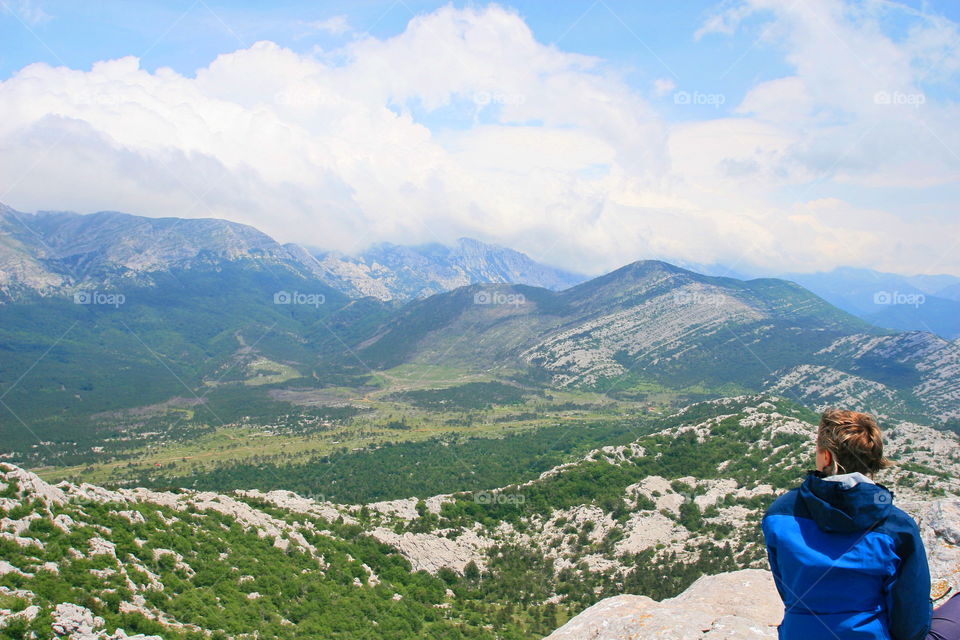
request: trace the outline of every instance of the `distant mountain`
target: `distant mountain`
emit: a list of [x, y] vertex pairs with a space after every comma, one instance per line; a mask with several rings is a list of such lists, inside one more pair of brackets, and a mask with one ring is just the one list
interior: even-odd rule
[[226, 413], [257, 394], [229, 390], [252, 382], [309, 386], [362, 383], [371, 372], [403, 364], [450, 365], [478, 374], [520, 378], [541, 386], [593, 388], [641, 397], [666, 390], [704, 397], [774, 388], [816, 405], [844, 397], [888, 415], [924, 414], [940, 418], [959, 416], [957, 346], [927, 332], [901, 334], [878, 328], [838, 308], [799, 285], [783, 280], [710, 277], [660, 261], [641, 261], [570, 287], [580, 276], [541, 265], [518, 252], [462, 238], [455, 247], [381, 245], [354, 259], [325, 253], [318, 258], [297, 245], [283, 245], [251, 227], [220, 220], [139, 217], [110, 211], [87, 215], [64, 212], [20, 213], [4, 207], [0, 213], [0, 393], [15, 415], [0, 414], [0, 436], [26, 438], [17, 420], [31, 420], [35, 432], [46, 419], [53, 431], [84, 428], [73, 417], [162, 402], [171, 398], [227, 394], [220, 407]]
[[805, 274], [789, 274], [782, 276], [804, 286], [833, 304], [878, 326], [895, 329], [929, 331], [950, 339], [960, 337], [960, 278], [948, 275], [928, 275], [906, 276], [863, 269], [844, 267], [828, 272]]
[[946, 286], [938, 291], [938, 296], [955, 301], [960, 301], [960, 281], [958, 283]]
[[115, 212], [101, 212], [85, 215], [69, 212], [21, 213], [0, 204], [0, 300], [30, 292], [48, 295], [59, 290], [88, 286], [140, 286], [154, 284], [172, 271], [210, 268], [220, 264], [245, 262], [247, 266], [262, 269], [273, 269], [305, 278], [315, 278], [321, 270], [316, 260], [296, 245], [282, 245], [253, 227], [218, 219], [150, 218]]
[[586, 280], [586, 276], [541, 264], [514, 250], [468, 238], [460, 238], [453, 248], [437, 243], [414, 246], [405, 246], [387, 243], [378, 244], [356, 256], [349, 256], [336, 252], [317, 251], [316, 255], [323, 269], [321, 277], [332, 286], [352, 297], [371, 296], [384, 300], [407, 300], [426, 297], [462, 286], [479, 283], [507, 283], [531, 285], [559, 291]]
[[[320, 280], [317, 259], [294, 245], [283, 246], [252, 227], [221, 220], [147, 218], [112, 212], [83, 215], [59, 212], [25, 214], [5, 208], [0, 213], [0, 390], [5, 408], [0, 414], [0, 441], [13, 446], [36, 441], [37, 435], [63, 440], [91, 427], [78, 417], [163, 402], [175, 396], [213, 401], [224, 390], [257, 378], [312, 379], [328, 366], [330, 355], [365, 337], [386, 318], [387, 307], [375, 299], [353, 300]], [[223, 410], [210, 408], [208, 416], [213, 425], [224, 420]], [[241, 406], [235, 399], [222, 406]]]
[[641, 395], [661, 389], [688, 390], [709, 394], [767, 388], [817, 407], [842, 404], [902, 418], [926, 414], [936, 421], [960, 415], [960, 347], [929, 332], [896, 333], [875, 327], [835, 307], [795, 283], [774, 279], [741, 280], [704, 276], [660, 261], [640, 261], [561, 292], [513, 285], [474, 285], [412, 303], [400, 311], [373, 337], [360, 345], [359, 355], [372, 366], [385, 368], [404, 363], [428, 364], [437, 362], [508, 375], [527, 373], [553, 386], [574, 386]]
[[799, 286], [786, 281], [765, 279], [746, 281], [705, 276], [659, 261], [640, 261], [561, 292], [511, 285], [474, 285], [412, 303], [391, 320], [378, 335], [360, 346], [362, 356], [385, 367], [404, 362], [430, 362], [438, 358], [481, 368], [519, 369], [532, 366], [545, 372], [555, 385], [604, 385], [628, 374], [674, 386], [740, 384], [754, 384], [773, 369], [811, 354], [844, 335], [876, 331], [866, 323], [834, 307]]

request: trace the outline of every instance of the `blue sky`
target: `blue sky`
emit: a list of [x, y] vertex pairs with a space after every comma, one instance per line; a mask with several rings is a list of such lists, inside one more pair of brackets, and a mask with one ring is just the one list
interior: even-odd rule
[[[72, 0], [18, 2], [4, 0], [8, 9], [2, 16], [0, 38], [5, 44], [0, 62], [0, 77], [6, 78], [33, 61], [88, 70], [94, 62], [136, 54], [144, 69], [168, 67], [189, 76], [218, 56], [264, 39], [306, 54], [318, 46], [331, 51], [356, 34], [334, 34], [309, 28], [303, 24], [344, 17], [355, 30], [383, 39], [402, 33], [412, 16], [447, 6], [481, 6], [485, 3], [403, 1], [399, 2], [275, 2], [265, 8], [262, 2], [223, 2], [184, 0], [162, 2], [114, 1], [81, 4]], [[680, 86], [703, 92], [730, 94], [731, 99], [719, 108], [725, 112], [756, 80], [772, 78], [787, 71], [782, 62], [752, 44], [760, 29], [748, 29], [733, 38], [710, 37], [694, 42], [695, 28], [718, 4], [711, 0], [651, 3], [609, 0], [605, 2], [550, 2], [536, 1], [501, 3], [518, 11], [540, 41], [568, 51], [600, 57], [623, 73], [628, 82], [645, 90], [655, 78], [670, 77]], [[693, 118], [698, 110], [677, 109], [677, 118]], [[714, 114], [717, 108], [706, 104], [701, 111]]]
[[595, 273], [643, 256], [692, 263], [739, 263], [740, 269], [809, 271], [845, 263], [896, 271], [960, 271], [951, 240], [956, 234], [960, 139], [956, 136], [959, 3], [741, 0], [673, 2], [517, 2], [505, 3], [369, 2], [97, 2], [0, 0], [0, 102], [7, 99], [0, 143], [15, 153], [0, 200], [22, 209], [122, 209], [146, 215], [222, 216], [255, 225], [277, 237], [350, 251], [376, 241], [449, 241], [462, 234], [514, 246], [539, 258]]

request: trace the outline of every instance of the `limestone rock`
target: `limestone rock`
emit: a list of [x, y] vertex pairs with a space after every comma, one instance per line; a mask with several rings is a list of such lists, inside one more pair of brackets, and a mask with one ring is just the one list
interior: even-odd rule
[[776, 627], [782, 619], [783, 607], [769, 572], [756, 569], [749, 569], [734, 572], [702, 577], [677, 597], [659, 602], [645, 596], [623, 595], [603, 600], [582, 612], [549, 636], [547, 640], [676, 640], [694, 640], [702, 638], [713, 640], [738, 640], [773, 639], [777, 637]]
[[68, 496], [59, 488], [49, 484], [41, 479], [36, 475], [17, 466], [7, 463], [0, 463], [0, 471], [7, 480], [16, 480], [21, 494], [40, 498], [46, 505], [64, 505], [68, 500]]
[[108, 634], [104, 629], [104, 620], [84, 607], [70, 603], [60, 603], [54, 608], [51, 628], [56, 637], [71, 640], [164, 640], [159, 636], [147, 636], [140, 634], [130, 636], [122, 629], [118, 629], [113, 633]]
[[96, 629], [102, 628], [104, 623], [103, 619], [93, 614], [89, 609], [72, 603], [59, 603], [53, 611], [53, 621], [51, 627], [54, 633], [58, 636], [74, 639], [94, 635]]
[[374, 538], [381, 542], [393, 546], [410, 561], [414, 571], [424, 570], [434, 574], [445, 566], [461, 573], [471, 560], [481, 567], [485, 564], [484, 551], [494, 544], [492, 540], [479, 536], [472, 530], [466, 530], [453, 540], [437, 533], [416, 533], [406, 532], [400, 535], [386, 528], [377, 528], [371, 532]]

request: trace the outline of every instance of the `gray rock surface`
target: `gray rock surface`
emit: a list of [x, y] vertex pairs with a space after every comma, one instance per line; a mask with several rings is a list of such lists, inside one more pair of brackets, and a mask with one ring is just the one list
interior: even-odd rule
[[756, 569], [746, 570], [702, 577], [677, 597], [659, 602], [645, 596], [623, 595], [603, 600], [579, 614], [549, 636], [546, 640], [639, 640], [655, 638], [659, 640], [692, 640], [702, 638], [713, 640], [748, 640], [777, 637], [776, 626], [782, 618], [783, 607], [769, 572]]
[[117, 629], [114, 633], [110, 634], [103, 630], [104, 620], [92, 613], [89, 609], [72, 603], [60, 603], [54, 610], [51, 628], [56, 638], [71, 640], [163, 640], [162, 637], [153, 635], [147, 636], [140, 634], [130, 636], [122, 629]]
[[[583, 611], [549, 636], [548, 640], [690, 640], [702, 638], [732, 640], [751, 640], [755, 638], [777, 638], [776, 627], [782, 617], [783, 607], [769, 571], [757, 569], [745, 570], [702, 577], [677, 597], [658, 602], [644, 596], [624, 595], [606, 599]], [[960, 499], [948, 498], [943, 500], [908, 502], [899, 505], [918, 521], [926, 549], [933, 582], [943, 581], [955, 591], [960, 590]]]

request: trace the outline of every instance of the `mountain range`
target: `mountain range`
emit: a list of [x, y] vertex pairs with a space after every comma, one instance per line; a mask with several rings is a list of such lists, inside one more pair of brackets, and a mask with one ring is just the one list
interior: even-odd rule
[[936, 333], [948, 339], [960, 338], [960, 278], [949, 275], [928, 275], [906, 276], [866, 269], [843, 267], [831, 271], [805, 274], [795, 273], [780, 276], [798, 283], [816, 293], [829, 302], [878, 326], [903, 330], [920, 330]]
[[435, 244], [409, 247], [384, 243], [373, 247], [356, 257], [333, 252], [309, 251], [295, 244], [281, 244], [250, 226], [218, 219], [150, 218], [115, 212], [101, 212], [85, 215], [69, 212], [22, 213], [0, 203], [0, 300], [36, 293], [43, 295], [88, 286], [138, 286], [155, 283], [170, 271], [207, 268], [220, 262], [255, 261], [261, 267], [316, 280], [354, 299], [369, 296], [383, 301], [420, 298], [476, 282], [519, 283], [559, 290], [587, 279], [580, 275], [540, 264], [520, 252], [462, 237], [453, 248]]
[[437, 243], [414, 246], [406, 246], [387, 243], [377, 244], [356, 256], [349, 256], [341, 253], [316, 251], [315, 255], [324, 270], [320, 275], [326, 282], [353, 297], [372, 296], [382, 300], [407, 300], [425, 297], [475, 283], [506, 283], [525, 284], [555, 290], [563, 289], [586, 280], [585, 276], [537, 263], [524, 254], [507, 248], [486, 244], [470, 238], [460, 238], [453, 248]]
[[707, 276], [660, 261], [640, 261], [569, 287], [581, 277], [540, 265], [516, 252], [464, 239], [454, 248], [378, 246], [359, 258], [312, 252], [292, 244], [283, 245], [250, 227], [220, 220], [139, 217], [110, 211], [87, 215], [59, 212], [25, 213], [0, 209], [0, 396], [7, 410], [0, 414], [5, 445], [16, 449], [44, 439], [77, 440], [88, 436], [89, 425], [77, 419], [167, 402], [178, 397], [203, 405], [217, 422], [228, 422], [251, 402], [269, 403], [277, 411], [285, 404], [279, 398], [292, 389], [346, 387], [361, 395], [377, 374], [400, 366], [445, 367], [534, 387], [582, 389], [638, 400], [663, 390], [701, 398], [769, 389], [816, 407], [842, 403], [890, 416], [941, 421], [960, 417], [960, 345], [929, 332], [884, 330], [837, 307], [792, 281], [766, 278], [747, 280]]
[[[384, 301], [405, 302], [477, 283], [525, 284], [558, 291], [586, 281], [589, 277], [533, 261], [520, 251], [461, 237], [453, 247], [435, 243], [413, 246], [379, 243], [355, 255], [279, 243], [250, 226], [217, 219], [146, 218], [111, 211], [84, 215], [68, 212], [22, 213], [0, 203], [0, 300], [29, 292], [50, 292], [89, 284], [150, 282], [152, 274], [222, 260], [254, 259], [316, 279], [353, 299], [368, 296]], [[960, 338], [960, 277], [948, 275], [905, 276], [843, 266], [828, 272], [783, 274], [777, 277], [798, 283], [834, 305], [880, 327], [934, 332], [948, 339]], [[749, 279], [718, 265], [686, 266], [689, 271]]]

